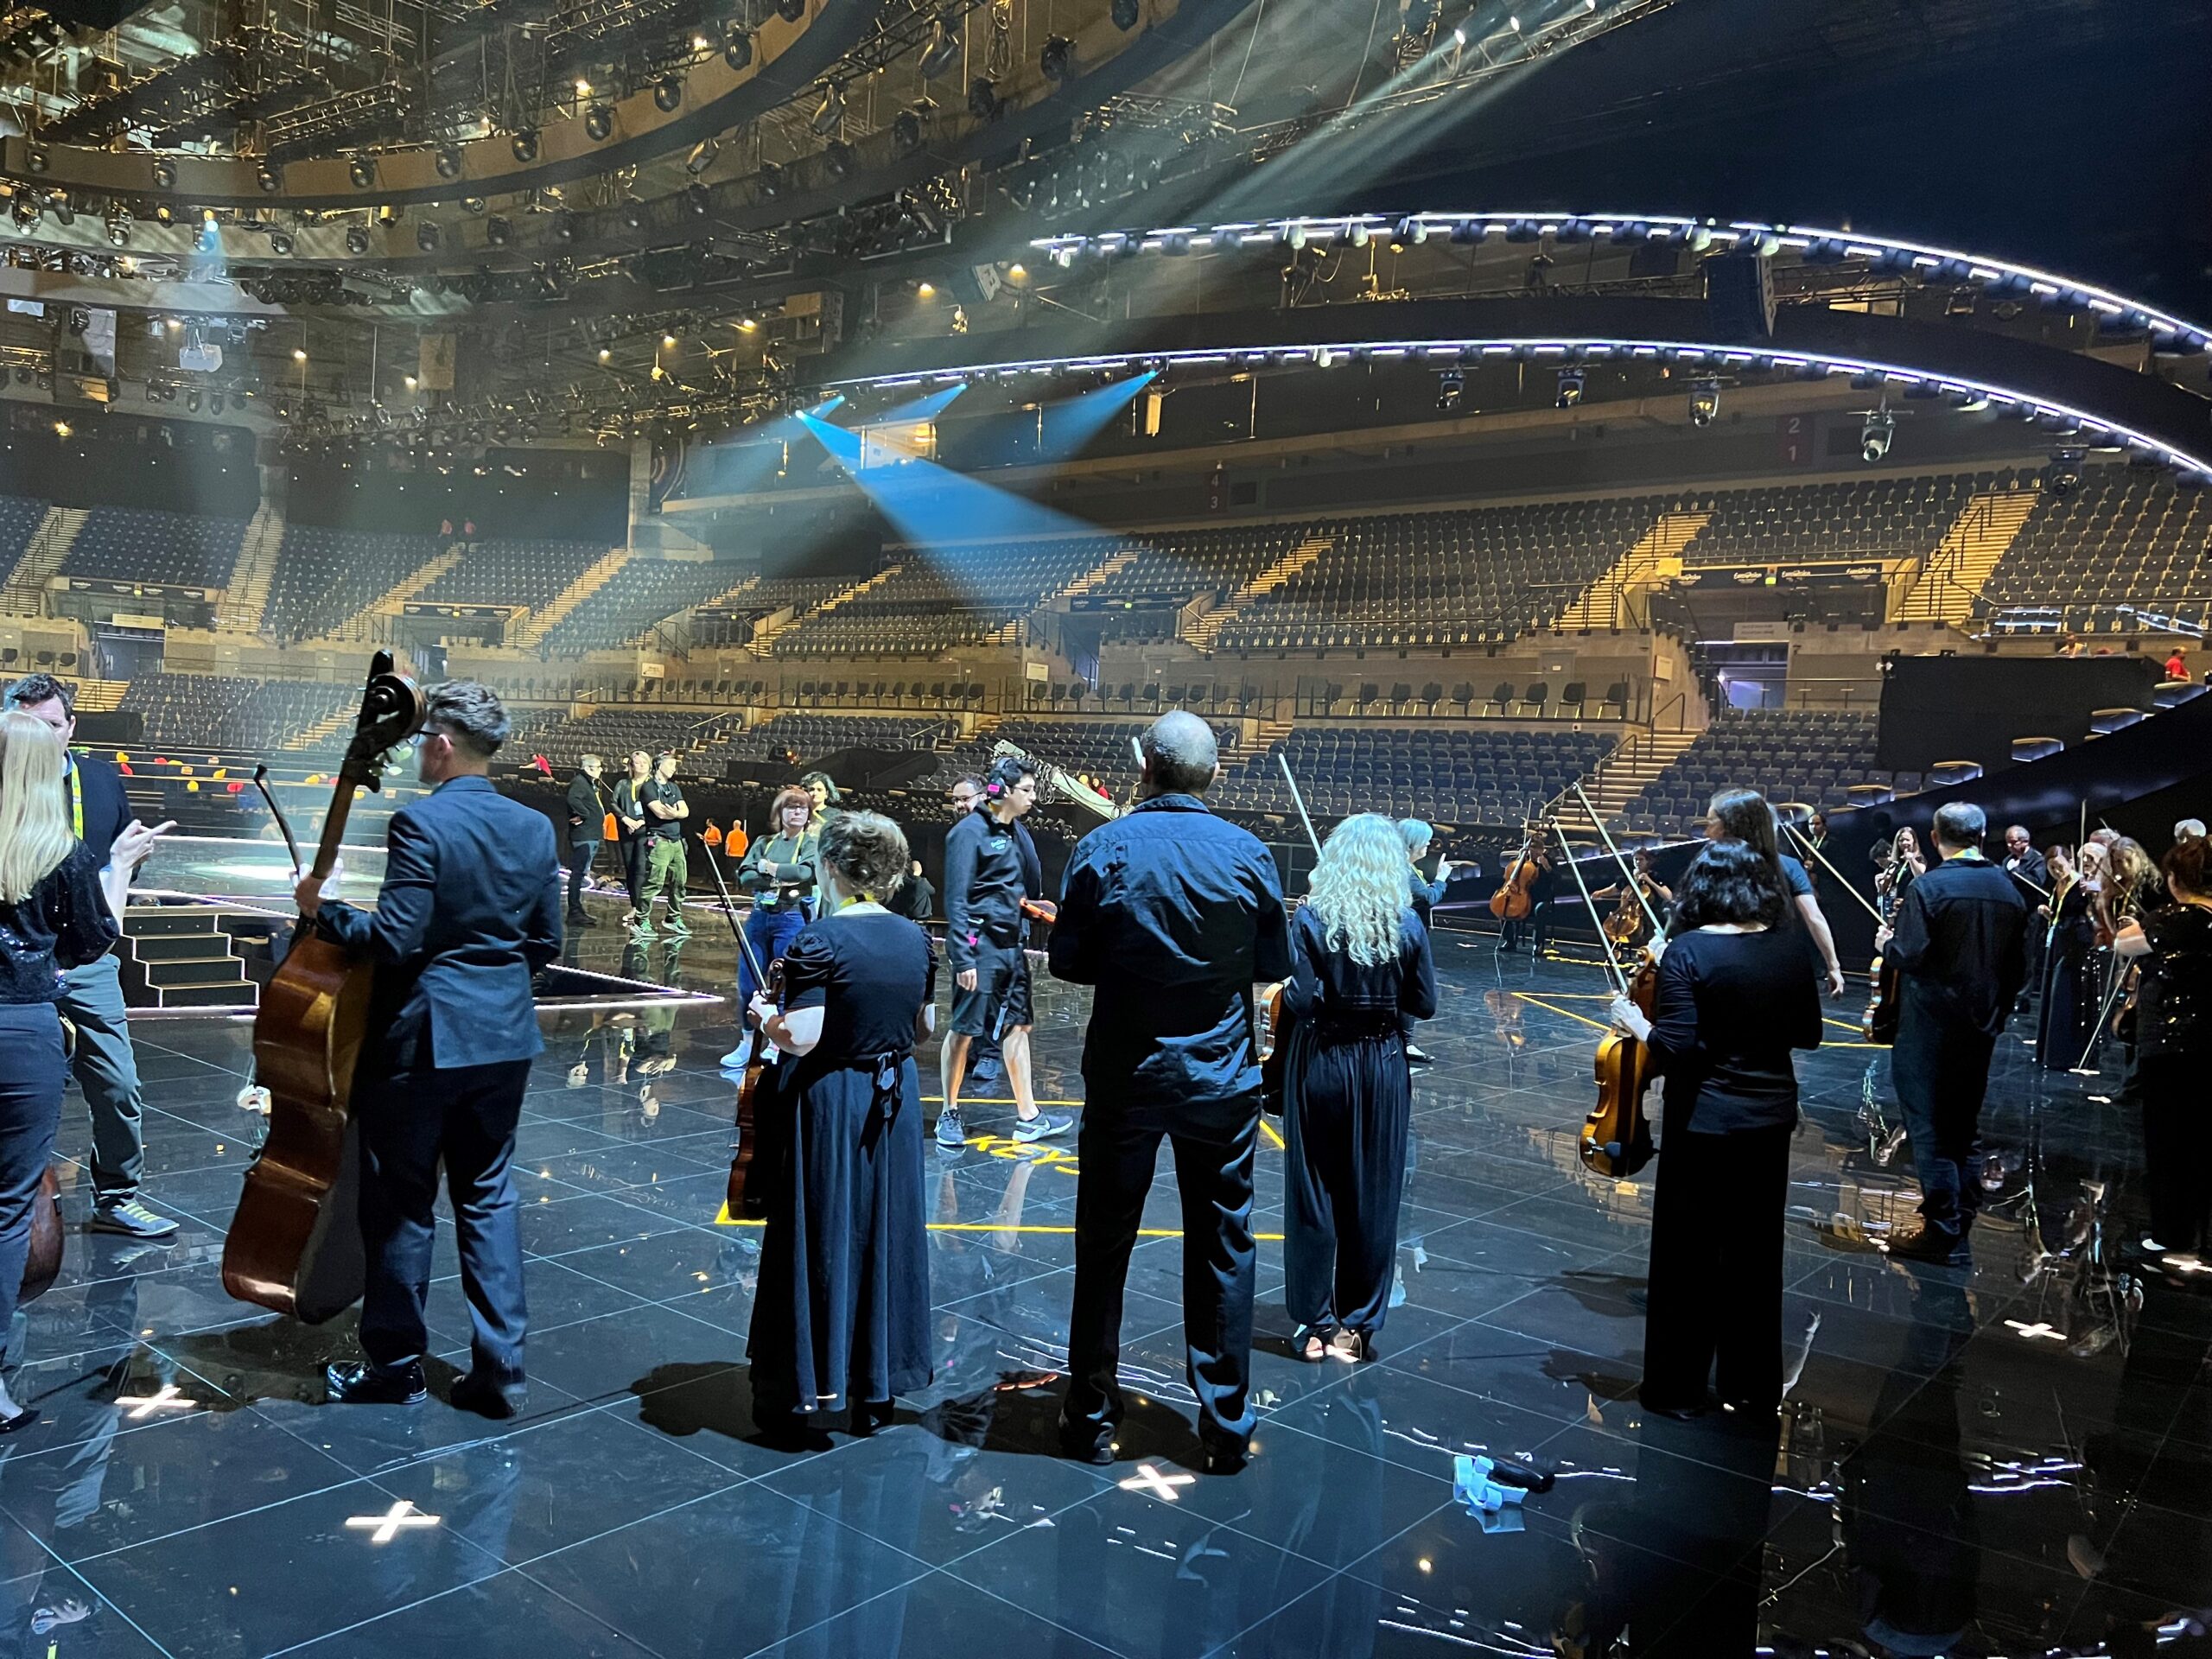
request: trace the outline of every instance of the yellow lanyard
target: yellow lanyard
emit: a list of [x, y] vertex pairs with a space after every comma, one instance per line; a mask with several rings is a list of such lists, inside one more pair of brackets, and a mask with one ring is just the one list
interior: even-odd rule
[[67, 775], [71, 798], [73, 829], [77, 839], [82, 841], [84, 834], [84, 810], [81, 785], [81, 766], [73, 760]]

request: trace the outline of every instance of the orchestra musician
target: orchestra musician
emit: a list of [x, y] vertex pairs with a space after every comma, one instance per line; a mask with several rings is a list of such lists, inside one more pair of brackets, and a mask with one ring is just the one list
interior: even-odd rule
[[1950, 802], [1936, 809], [1931, 830], [1940, 862], [1915, 879], [1899, 902], [1894, 923], [1878, 931], [1875, 946], [1898, 970], [1903, 996], [1891, 1068], [1923, 1193], [1918, 1228], [1892, 1233], [1885, 1244], [1890, 1255], [1946, 1265], [1969, 1264], [1968, 1233], [1980, 1199], [1975, 1143], [1992, 1055], [2024, 978], [2027, 912], [2012, 880], [1982, 854], [1986, 815], [1971, 803]]
[[604, 763], [599, 754], [587, 753], [581, 757], [578, 772], [570, 780], [566, 797], [567, 834], [564, 837], [569, 855], [566, 922], [569, 928], [588, 928], [595, 925], [582, 903], [582, 893], [601, 842], [607, 808], [598, 790]]
[[2079, 1066], [2091, 1046], [2099, 1010], [2097, 969], [2098, 912], [2105, 855], [2101, 844], [2091, 841], [2082, 847], [2082, 867], [2077, 869], [2064, 846], [2053, 845], [2045, 855], [2050, 897], [2039, 909], [2045, 931], [2045, 979], [2037, 1040], [2037, 1064], [2046, 1071], [2065, 1071]]
[[[748, 1007], [762, 988], [753, 976], [755, 959], [764, 972], [780, 957], [811, 917], [817, 893], [818, 835], [810, 827], [812, 806], [804, 790], [785, 786], [774, 797], [770, 813], [771, 835], [750, 845], [737, 871], [737, 886], [754, 898], [744, 930], [753, 954], [740, 953], [738, 986], [741, 1008]], [[757, 1033], [748, 1026], [736, 1049], [721, 1058], [721, 1066], [738, 1070], [747, 1065]]]
[[1829, 996], [1841, 995], [1846, 984], [1831, 931], [1802, 863], [1781, 851], [1773, 810], [1759, 791], [1741, 788], [1723, 791], [1712, 797], [1704, 829], [1709, 841], [1740, 840], [1768, 861], [1789, 896], [1796, 913], [1819, 955]]
[[1823, 1033], [1818, 987], [1806, 969], [1800, 931], [1786, 925], [1790, 900], [1775, 859], [1742, 838], [1716, 839], [1699, 852], [1683, 877], [1669, 940], [1657, 941], [1657, 997], [1649, 1019], [1624, 995], [1611, 1001], [1613, 1023], [1644, 1043], [1664, 1084], [1662, 1146], [1654, 1198], [1642, 1404], [1660, 1415], [1690, 1418], [1721, 1403], [1770, 1419], [1783, 1396], [1782, 1309], [1789, 1155], [1800, 1098], [1791, 1051], [1818, 1048]]
[[352, 1098], [362, 1151], [359, 1222], [368, 1263], [359, 1334], [366, 1361], [327, 1368], [327, 1395], [334, 1402], [412, 1404], [425, 1398], [426, 1304], [431, 1273], [439, 1166], [443, 1162], [473, 1331], [471, 1370], [453, 1386], [452, 1403], [495, 1418], [517, 1415], [526, 1400], [524, 1359], [527, 1307], [512, 1154], [532, 1060], [544, 1049], [531, 990], [533, 974], [560, 954], [562, 887], [551, 826], [544, 815], [497, 793], [487, 772], [512, 726], [489, 687], [457, 680], [429, 689], [416, 753], [420, 781], [433, 791], [391, 817], [385, 877], [373, 912], [322, 897], [323, 881], [309, 874], [295, 889], [301, 912], [327, 938], [378, 966]]
[[853, 1432], [864, 1434], [889, 1423], [893, 1395], [927, 1386], [932, 1374], [927, 1238], [924, 1217], [923, 1114], [912, 1048], [934, 1031], [935, 955], [923, 930], [884, 906], [911, 861], [906, 837], [891, 820], [870, 811], [836, 811], [823, 824], [815, 862], [823, 912], [788, 943], [780, 1008], [759, 992], [748, 1006], [761, 1032], [783, 1055], [759, 1104], [768, 1205], [749, 1338], [754, 1422], [772, 1441], [821, 1444], [822, 1414], [849, 1411]]
[[1531, 827], [1521, 850], [1507, 862], [1507, 885], [1512, 885], [1523, 865], [1527, 874], [1522, 875], [1529, 903], [1526, 918], [1505, 915], [1497, 949], [1510, 953], [1517, 951], [1524, 936], [1529, 939], [1532, 958], [1541, 959], [1545, 945], [1548, 906], [1556, 880], [1556, 867], [1547, 830], [1540, 825]]
[[997, 1040], [1017, 1109], [1012, 1139], [1025, 1143], [1064, 1135], [1074, 1125], [1072, 1116], [1040, 1112], [1034, 1100], [1028, 1037], [1033, 1020], [1031, 976], [1025, 949], [1029, 930], [1022, 900], [1041, 896], [1042, 877], [1034, 847], [1019, 820], [1034, 806], [1038, 783], [1031, 764], [1016, 756], [1003, 756], [986, 773], [984, 804], [955, 822], [945, 840], [946, 958], [956, 980], [950, 1033], [940, 1047], [943, 1103], [934, 1135], [939, 1147], [957, 1150], [966, 1141], [959, 1097], [969, 1048], [976, 1037], [988, 1034]]
[[[2010, 824], [2005, 833], [2005, 855], [1999, 866], [2011, 880], [2031, 912], [2049, 899], [2048, 871], [2044, 857], [2034, 846], [2031, 833], [2024, 825]], [[2027, 979], [2015, 1011], [2023, 1012], [2030, 997], [2040, 991], [2044, 977], [2046, 931], [2040, 925], [2031, 925], [2026, 932]]]
[[1653, 855], [1649, 849], [1638, 848], [1632, 854], [1635, 886], [1619, 880], [1590, 893], [1592, 903], [1611, 898], [1617, 900], [1616, 912], [1604, 922], [1604, 935], [1618, 959], [1643, 944], [1651, 923], [1644, 910], [1647, 902], [1664, 924], [1675, 899], [1674, 891], [1656, 878]]
[[1125, 1281], [1163, 1136], [1171, 1142], [1183, 1207], [1183, 1291], [1188, 1382], [1198, 1401], [1200, 1442], [1209, 1471], [1230, 1473], [1244, 1466], [1255, 1418], [1249, 1394], [1252, 1309], [1257, 1269], [1250, 1219], [1262, 1085], [1251, 1007], [1254, 983], [1287, 978], [1292, 967], [1287, 920], [1274, 859], [1254, 836], [1210, 812], [1202, 798], [1220, 775], [1217, 737], [1204, 719], [1179, 709], [1161, 715], [1142, 736], [1140, 799], [1128, 813], [1089, 832], [1072, 853], [1050, 944], [1051, 969], [1061, 981], [1095, 987], [1083, 1061], [1087, 1100], [1080, 1136], [1068, 1391], [1058, 1424], [1064, 1451], [1087, 1462], [1109, 1464], [1123, 1406], [1118, 1362]]
[[[1433, 826], [1418, 817], [1399, 820], [1396, 827], [1405, 849], [1408, 868], [1409, 893], [1412, 908], [1425, 932], [1429, 929], [1433, 907], [1443, 901], [1452, 868], [1449, 857], [1439, 857], [1435, 879], [1429, 881], [1420, 870], [1433, 837]], [[1431, 1017], [1407, 1015], [1402, 1023], [1406, 1058], [1414, 1065], [1433, 1064], [1433, 1058], [1414, 1042], [1414, 1027], [1420, 1019]]]
[[818, 770], [806, 772], [802, 776], [799, 785], [808, 795], [810, 809], [808, 830], [817, 837], [828, 817], [836, 810], [842, 795], [830, 774]]
[[1302, 1360], [1370, 1359], [1385, 1317], [1394, 1273], [1412, 1099], [1406, 1027], [1436, 1013], [1437, 995], [1431, 940], [1397, 874], [1404, 827], [1376, 815], [1358, 815], [1339, 823], [1326, 839], [1290, 931], [1294, 966], [1283, 995], [1287, 1050], [1284, 1074], [1286, 1298], [1294, 1324], [1294, 1351]]
[[2198, 1151], [2204, 1105], [2204, 1063], [2212, 1058], [2212, 844], [2201, 836], [2178, 840], [2162, 864], [2171, 903], [2124, 923], [2115, 938], [2114, 953], [2140, 968], [2136, 1014], [2136, 1056], [2124, 1092], [2142, 1111], [2150, 1230], [2139, 1241], [2142, 1251], [2173, 1268], [2200, 1272], [2212, 1247], [2212, 1179]]

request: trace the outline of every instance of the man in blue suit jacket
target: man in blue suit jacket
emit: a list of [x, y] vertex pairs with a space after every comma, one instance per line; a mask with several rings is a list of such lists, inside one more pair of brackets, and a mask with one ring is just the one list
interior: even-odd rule
[[462, 1279], [474, 1328], [472, 1370], [454, 1387], [454, 1404], [495, 1416], [512, 1416], [524, 1404], [523, 1346], [526, 1313], [516, 1194], [509, 1166], [532, 1059], [543, 1050], [531, 988], [534, 972], [558, 956], [562, 937], [558, 862], [551, 826], [543, 814], [496, 793], [486, 771], [512, 724], [495, 696], [480, 683], [451, 681], [431, 690], [418, 750], [419, 776], [435, 792], [391, 817], [385, 878], [373, 912], [322, 898], [312, 876], [296, 890], [301, 909], [329, 938], [377, 963], [369, 1023], [352, 1096], [362, 1140], [360, 1218], [368, 1264], [359, 1334], [368, 1363], [329, 1368], [327, 1381], [332, 1401], [410, 1404], [424, 1398], [425, 1305], [431, 1267], [438, 1163], [443, 1159], [456, 1222]]

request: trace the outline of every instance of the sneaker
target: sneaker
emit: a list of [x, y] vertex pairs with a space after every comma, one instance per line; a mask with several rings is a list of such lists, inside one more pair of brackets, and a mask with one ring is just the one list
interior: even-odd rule
[[689, 938], [692, 931], [688, 924], [678, 918], [672, 918], [664, 925], [664, 931], [672, 938]]
[[749, 1034], [736, 1047], [721, 1057], [719, 1062], [720, 1066], [724, 1070], [742, 1071], [749, 1063], [753, 1039]]
[[1018, 1142], [1027, 1143], [1065, 1135], [1073, 1125], [1074, 1121], [1071, 1116], [1056, 1116], [1040, 1111], [1035, 1117], [1025, 1121], [1017, 1119], [1012, 1138]]
[[996, 1081], [1003, 1076], [1002, 1066], [997, 1059], [988, 1056], [976, 1061], [969, 1071], [970, 1079], [979, 1084]]
[[179, 1222], [156, 1213], [135, 1198], [113, 1204], [101, 1204], [96, 1207], [88, 1223], [89, 1230], [123, 1235], [143, 1240], [165, 1237], [178, 1231]]
[[567, 912], [565, 921], [569, 928], [586, 929], [595, 927], [596, 922], [587, 912], [577, 910]]
[[1408, 1042], [1405, 1046], [1405, 1053], [1409, 1063], [1416, 1065], [1427, 1065], [1434, 1063], [1432, 1056], [1414, 1044]]
[[959, 1108], [947, 1108], [940, 1112], [934, 1132], [937, 1142], [940, 1147], [957, 1150], [965, 1145], [964, 1129]]
[[414, 1363], [389, 1371], [365, 1362], [345, 1365], [332, 1364], [325, 1369], [327, 1400], [333, 1404], [364, 1403], [367, 1404], [415, 1405], [427, 1399], [427, 1387], [421, 1366]]

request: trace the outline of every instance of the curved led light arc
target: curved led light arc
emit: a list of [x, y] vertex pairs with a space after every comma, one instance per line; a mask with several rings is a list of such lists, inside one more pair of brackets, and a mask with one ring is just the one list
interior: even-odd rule
[[1229, 252], [1254, 239], [1300, 245], [1326, 245], [1340, 240], [1360, 245], [1379, 236], [1405, 235], [1418, 242], [1439, 236], [1467, 243], [1495, 235], [1533, 243], [1545, 237], [1574, 242], [1605, 238], [1624, 243], [1679, 241], [1697, 251], [1720, 245], [1770, 255], [1787, 247], [1818, 264], [1823, 257], [1870, 258], [1955, 282], [1972, 282], [2041, 300], [2060, 300], [2149, 331], [2162, 350], [2193, 353], [2212, 349], [2212, 329], [2075, 278], [1982, 255], [1856, 232], [1744, 220], [1722, 221], [1671, 215], [1485, 212], [1300, 217], [1034, 238], [1030, 246], [1065, 268], [1080, 255], [1112, 256], [1141, 252], [1179, 255], [1202, 249]]
[[1887, 388], [1926, 389], [1930, 395], [2008, 410], [2023, 418], [2053, 424], [2054, 435], [2094, 448], [2124, 448], [2140, 459], [2157, 459], [2192, 486], [2212, 482], [2212, 458], [2185, 452], [2160, 439], [2063, 404], [1964, 376], [1935, 373], [1849, 355], [1747, 348], [1739, 345], [1548, 334], [1544, 336], [1421, 340], [1351, 340], [1332, 343], [1099, 353], [1062, 358], [1024, 358], [918, 372], [842, 378], [821, 382], [823, 389], [883, 389], [1036, 375], [1166, 369], [1179, 365], [1260, 368], [1332, 367], [1344, 363], [1411, 360], [1440, 368], [1499, 357], [1569, 363], [1616, 360], [1685, 361], [1706, 367], [1793, 371], [1809, 377], [1877, 376]]

